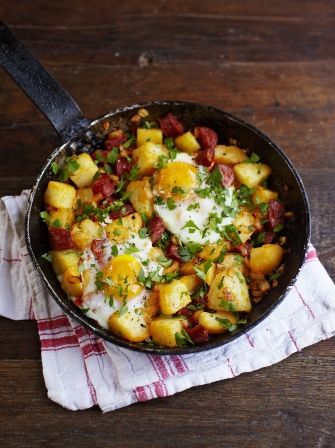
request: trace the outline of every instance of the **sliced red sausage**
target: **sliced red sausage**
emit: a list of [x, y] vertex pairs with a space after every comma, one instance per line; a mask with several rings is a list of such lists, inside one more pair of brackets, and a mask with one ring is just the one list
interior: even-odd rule
[[93, 194], [101, 194], [103, 198], [105, 198], [113, 194], [115, 187], [115, 185], [111, 180], [107, 174], [106, 174], [104, 175], [103, 175], [93, 182], [92, 186]]
[[241, 254], [243, 257], [248, 256], [250, 255], [251, 247], [252, 247], [249, 241], [246, 242], [241, 244], [235, 247], [234, 246], [234, 250], [236, 250], [241, 253]]
[[106, 242], [106, 240], [98, 239], [94, 239], [91, 244], [91, 248], [92, 252], [97, 260], [102, 266], [103, 263], [104, 249]]
[[278, 225], [283, 223], [285, 210], [283, 204], [278, 201], [272, 199], [269, 203], [268, 220], [269, 218], [269, 226], [273, 229]]
[[151, 220], [148, 226], [150, 237], [152, 241], [153, 244], [155, 244], [159, 241], [166, 229], [163, 221], [160, 217], [156, 216], [151, 219]]
[[171, 113], [168, 113], [167, 115], [159, 119], [158, 120], [163, 133], [165, 137], [175, 137], [183, 133], [184, 132], [184, 128], [182, 124], [177, 118], [176, 116]]
[[272, 243], [273, 240], [275, 236], [275, 233], [271, 230], [270, 230], [265, 233], [264, 244], [268, 244]]
[[131, 164], [125, 157], [121, 157], [116, 161], [115, 168], [116, 175], [120, 177], [126, 173], [129, 173], [131, 170], [132, 165]]
[[200, 165], [206, 166], [207, 167], [211, 166], [214, 160], [214, 148], [207, 148], [209, 149], [199, 151], [197, 156], [195, 160]]
[[218, 167], [221, 173], [222, 177], [222, 184], [224, 187], [228, 187], [232, 186], [235, 180], [234, 172], [233, 171], [231, 167], [223, 164], [219, 164]]
[[195, 325], [193, 324], [195, 323], [193, 318], [194, 314], [194, 311], [191, 310], [186, 307], [185, 307], [181, 309], [175, 314], [185, 316], [191, 325]]
[[111, 150], [114, 147], [118, 147], [127, 140], [127, 137], [123, 134], [119, 134], [121, 135], [117, 135], [114, 137], [109, 138], [105, 141], [104, 145], [107, 150]]
[[201, 127], [195, 127], [194, 130], [194, 134], [203, 150], [212, 149], [218, 144], [218, 136], [216, 132], [212, 129], [207, 127]]
[[49, 227], [49, 232], [51, 245], [54, 250], [65, 250], [74, 248], [74, 246], [72, 240], [70, 231], [62, 228], [52, 227], [50, 229]]
[[194, 343], [198, 343], [207, 342], [209, 338], [209, 336], [208, 332], [205, 328], [200, 325], [196, 325], [195, 327], [187, 329], [186, 330], [188, 334]]
[[111, 211], [109, 214], [109, 217], [114, 220], [114, 219], [118, 219], [129, 215], [135, 212], [135, 210], [132, 205], [128, 204], [125, 204], [118, 210]]
[[180, 257], [178, 249], [179, 247], [178, 245], [171, 241], [170, 242], [166, 252], [167, 256], [172, 259], [177, 261], [181, 261], [181, 257]]

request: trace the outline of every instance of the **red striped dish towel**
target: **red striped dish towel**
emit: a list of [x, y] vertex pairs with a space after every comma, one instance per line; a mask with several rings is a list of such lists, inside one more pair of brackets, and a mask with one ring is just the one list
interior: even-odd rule
[[41, 353], [44, 378], [50, 399], [71, 410], [83, 409], [97, 405], [105, 412], [137, 402], [170, 395], [191, 387], [229, 378], [273, 364], [310, 345], [335, 335], [335, 286], [319, 261], [314, 248], [310, 246], [304, 266], [295, 285], [274, 312], [257, 327], [226, 346], [206, 352], [184, 356], [153, 356], [126, 350], [105, 342], [67, 317], [50, 296], [34, 271], [25, 246], [23, 225], [28, 193], [24, 191], [20, 197], [5, 197], [0, 200], [0, 275], [1, 287], [0, 314], [11, 319], [36, 319], [41, 343]]

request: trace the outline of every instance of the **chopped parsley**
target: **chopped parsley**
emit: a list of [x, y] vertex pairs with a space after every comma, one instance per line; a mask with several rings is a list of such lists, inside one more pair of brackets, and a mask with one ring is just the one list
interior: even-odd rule
[[192, 340], [184, 328], [180, 332], [176, 332], [175, 334], [175, 338], [177, 346], [182, 347], [184, 347], [190, 345], [194, 345], [193, 341]]
[[183, 227], [180, 228], [183, 229], [187, 228], [189, 229], [189, 233], [194, 233], [196, 229], [200, 231], [199, 227], [195, 224], [193, 220], [188, 220]]
[[132, 255], [131, 254], [141, 251], [134, 245], [130, 245], [125, 251], [124, 253], [128, 255]]
[[184, 262], [190, 261], [195, 255], [198, 252], [203, 248], [200, 244], [192, 242], [190, 242], [185, 245], [180, 247], [178, 251], [179, 255]]
[[43, 221], [43, 222], [47, 222], [47, 221], [49, 218], [49, 213], [46, 211], [42, 211], [41, 213], [40, 211], [40, 216]]
[[107, 155], [106, 160], [109, 164], [114, 165], [118, 159], [119, 157], [119, 149], [117, 147], [113, 147], [109, 153]]
[[260, 156], [257, 154], [253, 152], [252, 152], [249, 158], [243, 161], [243, 163], [258, 163], [260, 160]]
[[142, 239], [146, 238], [148, 235], [148, 229], [145, 227], [144, 227], [140, 229], [139, 232], [139, 237]]
[[48, 252], [47, 252], [43, 254], [42, 253], [41, 258], [42, 258], [51, 263], [52, 261], [52, 254]]
[[266, 215], [267, 211], [268, 213], [269, 208], [269, 204], [262, 202], [258, 204], [259, 209], [262, 214], [262, 215]]
[[174, 198], [168, 198], [167, 201], [167, 206], [169, 210], [173, 210], [177, 207], [174, 200], [172, 199]]
[[58, 173], [60, 168], [58, 164], [56, 163], [58, 162], [52, 162], [51, 165], [51, 170], [54, 175], [58, 175], [56, 174]]
[[223, 227], [223, 228], [221, 231], [222, 236], [227, 239], [227, 240], [232, 242], [233, 246], [237, 246], [242, 243], [237, 230], [235, 226], [231, 224]]
[[120, 309], [117, 312], [119, 317], [120, 317], [129, 311], [128, 310], [128, 309], [126, 300], [124, 300], [122, 305]]

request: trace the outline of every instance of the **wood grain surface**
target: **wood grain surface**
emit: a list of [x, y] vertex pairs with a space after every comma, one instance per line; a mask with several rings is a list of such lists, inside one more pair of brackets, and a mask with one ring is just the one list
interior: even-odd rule
[[[87, 118], [94, 118], [118, 106], [153, 99], [181, 99], [210, 104], [227, 110], [259, 127], [283, 148], [302, 176], [310, 199], [313, 218], [313, 242], [328, 272], [335, 278], [334, 194], [335, 162], [334, 152], [335, 130], [335, 4], [333, 0], [281, 0], [239, 0], [231, 2], [210, 0], [113, 1], [99, 0], [18, 1], [1, 0], [0, 15], [47, 68], [77, 100]], [[35, 322], [14, 322], [0, 317], [0, 447], [94, 447], [99, 445], [111, 447], [310, 447], [331, 448], [335, 446], [335, 338], [312, 346], [274, 366], [229, 380], [191, 389], [175, 396], [135, 405], [104, 415], [96, 408], [75, 413], [66, 410], [48, 400], [42, 376], [39, 343]], [[23, 189], [29, 188], [47, 156], [58, 143], [57, 137], [48, 123], [4, 72], [0, 72], [0, 195], [17, 194]]]

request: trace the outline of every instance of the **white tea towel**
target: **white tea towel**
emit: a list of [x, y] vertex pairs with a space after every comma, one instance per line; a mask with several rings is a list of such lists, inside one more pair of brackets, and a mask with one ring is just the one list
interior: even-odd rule
[[40, 338], [43, 372], [49, 398], [67, 408], [73, 410], [83, 409], [97, 405], [105, 412], [137, 402], [170, 395], [194, 386], [229, 378], [273, 364], [310, 345], [335, 335], [335, 286], [319, 261], [314, 248], [310, 246], [305, 262], [297, 281], [280, 305], [258, 326], [231, 343], [213, 350], [196, 354], [180, 356], [154, 356], [127, 350], [106, 342], [67, 317], [49, 294], [34, 270], [27, 251], [24, 239], [24, 218], [27, 202], [28, 192], [23, 192], [21, 196], [2, 198], [0, 202], [0, 314], [11, 319], [36, 319]]

